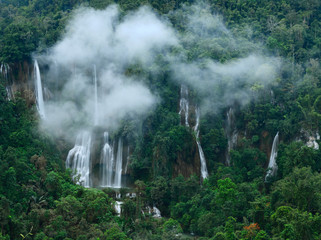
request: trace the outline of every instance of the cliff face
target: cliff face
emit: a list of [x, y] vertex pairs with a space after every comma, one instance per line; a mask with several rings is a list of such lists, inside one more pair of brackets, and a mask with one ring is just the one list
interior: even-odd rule
[[201, 173], [201, 165], [199, 152], [197, 143], [195, 138], [197, 134], [194, 128], [197, 126], [199, 129], [199, 117], [196, 113], [197, 109], [196, 103], [193, 101], [193, 97], [189, 96], [189, 92], [186, 86], [181, 86], [180, 92], [181, 98], [177, 106], [178, 111], [180, 115], [180, 124], [185, 127], [189, 129], [190, 133], [186, 137], [182, 146], [182, 150], [177, 153], [177, 157], [175, 161], [172, 166], [172, 177], [176, 177], [180, 174], [187, 178], [195, 174], [200, 177]]
[[262, 152], [266, 153], [267, 157], [266, 166], [268, 166], [269, 161], [268, 161], [270, 157], [271, 153], [272, 145], [274, 136], [273, 135], [272, 137], [270, 133], [266, 131], [262, 131], [260, 139], [260, 144], [259, 148]]
[[190, 176], [195, 174], [200, 176], [200, 159], [198, 150], [196, 142], [194, 137], [191, 132], [185, 136], [184, 143], [180, 147], [182, 148], [173, 153], [169, 148], [168, 150], [166, 145], [161, 143], [155, 147], [153, 151], [152, 166], [152, 172], [154, 177], [161, 176], [165, 176], [174, 178], [181, 174], [186, 178], [190, 177]]
[[187, 178], [194, 174], [200, 176], [201, 169], [200, 164], [200, 158], [197, 146], [196, 141], [194, 141], [191, 148], [187, 149], [184, 150], [186, 151], [179, 152], [177, 155], [177, 160], [173, 165], [173, 173], [172, 175], [174, 178], [181, 174], [186, 178]]
[[35, 104], [35, 99], [33, 79], [33, 68], [34, 70], [33, 64], [27, 61], [18, 62], [11, 65], [7, 65], [7, 73], [2, 72], [3, 76], [4, 82], [3, 82], [6, 87], [8, 96], [9, 99], [14, 98], [19, 92], [19, 96], [25, 99], [28, 106], [29, 107]]
[[[90, 166], [91, 178], [93, 186], [100, 186], [101, 184], [102, 172], [102, 168], [106, 168], [103, 161], [104, 156], [103, 151], [105, 141], [103, 137], [104, 130], [100, 129], [93, 132], [92, 136], [91, 157], [90, 156], [91, 162]], [[118, 149], [118, 144], [119, 137], [112, 138], [114, 139], [109, 139], [109, 145], [113, 148], [114, 166], [115, 168], [111, 171], [113, 176], [111, 177], [114, 178], [118, 151], [121, 151], [122, 160], [121, 169], [121, 176], [122, 174], [121, 181], [123, 186], [129, 186], [130, 184], [129, 174], [130, 170], [128, 167], [129, 163], [130, 149], [131, 149], [130, 144], [126, 139], [122, 139], [123, 141], [122, 148]]]
[[[18, 96], [24, 98], [28, 106], [31, 107], [35, 105], [36, 101], [34, 77], [34, 64], [27, 61], [25, 61], [9, 65], [2, 64], [1, 78], [2, 82], [6, 88], [9, 100], [13, 99]], [[91, 136], [92, 138], [92, 142], [90, 152], [90, 176], [93, 186], [99, 186], [100, 182], [101, 168], [103, 167], [101, 161], [102, 157], [102, 150], [104, 146], [104, 133], [105, 129], [94, 129]], [[125, 138], [122, 147], [122, 182], [128, 182], [130, 172], [128, 159], [133, 143], [130, 144]], [[63, 139], [56, 139], [63, 156], [61, 156], [63, 165], [67, 157], [69, 150], [73, 148], [73, 144], [68, 145]], [[44, 96], [45, 100], [50, 98], [51, 93], [46, 87], [49, 83], [44, 70], [40, 69], [43, 84]], [[117, 142], [118, 144], [118, 138], [111, 139], [110, 144], [112, 145], [115, 159], [116, 161], [116, 156], [118, 149]]]
[[[188, 94], [186, 97], [189, 105], [188, 110], [188, 120], [186, 125], [186, 119], [184, 114], [180, 114], [180, 125], [186, 127], [186, 131], [190, 131], [185, 137], [185, 139], [180, 143], [182, 148], [175, 153], [175, 158], [166, 154], [167, 149], [164, 149], [164, 146], [159, 146], [153, 150], [152, 166], [152, 170], [154, 177], [160, 175], [172, 177], [176, 177], [181, 174], [186, 178], [187, 178], [194, 174], [200, 176], [201, 168], [199, 152], [195, 139], [193, 127], [197, 124], [196, 107], [197, 103], [193, 102], [193, 97], [188, 98]], [[9, 69], [6, 73], [2, 72], [2, 79], [13, 98], [19, 94], [19, 95], [25, 99], [29, 107], [33, 106], [35, 104], [34, 81], [34, 67], [33, 63], [26, 61], [10, 65]], [[95, 133], [93, 134], [94, 138], [91, 154], [92, 164], [91, 162], [92, 177], [94, 185], [98, 185], [101, 165], [101, 152], [104, 144], [102, 135], [104, 130], [100, 129]], [[271, 151], [273, 137], [268, 131], [262, 131], [258, 148], [267, 155], [266, 167], [267, 166]], [[131, 149], [133, 149], [134, 143], [124, 140], [123, 153], [122, 175], [129, 178], [130, 172], [128, 161]], [[180, 102], [177, 102], [177, 112], [180, 112]], [[62, 152], [69, 152], [64, 147], [62, 147]], [[114, 149], [116, 156], [117, 140]], [[242, 137], [240, 133], [238, 140]], [[44, 76], [44, 84], [46, 80]], [[214, 159], [217, 161], [221, 159]]]

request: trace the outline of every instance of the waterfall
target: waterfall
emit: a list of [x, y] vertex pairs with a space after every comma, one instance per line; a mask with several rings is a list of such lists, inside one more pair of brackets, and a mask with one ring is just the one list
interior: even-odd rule
[[115, 201], [115, 210], [118, 216], [122, 215], [121, 214], [121, 205], [124, 203], [121, 201]]
[[97, 80], [96, 65], [94, 65], [94, 96], [95, 100], [94, 98], [95, 103], [94, 110], [95, 111], [94, 114], [94, 125], [97, 126], [98, 124], [99, 119], [98, 112], [98, 91]]
[[[199, 152], [200, 159], [201, 163], [201, 174], [203, 179], [204, 179], [208, 177], [208, 173], [206, 164], [206, 160], [199, 139], [199, 117], [200, 119], [199, 109], [196, 107], [195, 111], [196, 115], [196, 124], [193, 129], [196, 135], [196, 140]], [[181, 117], [184, 116], [186, 126], [189, 127], [188, 119], [189, 115], [189, 108], [188, 93], [188, 89], [185, 85], [181, 85], [180, 94], [180, 109], [179, 113]]]
[[268, 171], [265, 178], [265, 180], [266, 182], [268, 178], [272, 176], [275, 176], [278, 166], [277, 168], [276, 160], [279, 141], [279, 132], [277, 132], [276, 136], [275, 136], [273, 141], [271, 153], [268, 168], [269, 169]]
[[136, 193], [134, 192], [130, 193], [126, 193], [126, 197], [131, 198], [129, 199], [136, 198]]
[[8, 76], [10, 69], [9, 65], [6, 63], [1, 63], [0, 69], [0, 73], [2, 74], [6, 81], [7, 83], [8, 81]]
[[198, 107], [197, 106], [195, 110], [196, 118], [196, 125], [194, 127], [194, 131], [196, 135], [196, 140], [199, 152], [200, 159], [201, 163], [201, 174], [203, 179], [207, 178], [208, 177], [208, 173], [206, 164], [206, 160], [199, 140], [199, 126], [200, 112]]
[[185, 121], [185, 125], [188, 126], [189, 126], [188, 119], [189, 109], [188, 94], [188, 90], [186, 86], [185, 85], [181, 85], [180, 96], [180, 109], [179, 114], [182, 116], [184, 114]]
[[36, 93], [36, 99], [37, 107], [39, 114], [41, 118], [45, 118], [45, 113], [44, 102], [42, 85], [40, 72], [37, 60], [35, 60], [34, 65], [34, 77]]
[[230, 166], [230, 151], [235, 148], [237, 144], [237, 140], [238, 134], [237, 130], [235, 126], [235, 118], [234, 111], [231, 107], [227, 113], [227, 120], [226, 131], [226, 135], [228, 142], [228, 148], [226, 154], [226, 165], [229, 166]]
[[116, 161], [115, 175], [114, 186], [116, 188], [120, 188], [121, 186], [122, 168], [122, 163], [123, 147], [123, 143], [121, 137], [118, 142], [117, 156]]
[[104, 144], [102, 152], [100, 171], [101, 173], [101, 187], [111, 187], [112, 185], [113, 168], [114, 164], [114, 158], [113, 149], [109, 144], [109, 139], [108, 132], [104, 132]]
[[312, 136], [309, 136], [309, 140], [306, 144], [306, 146], [312, 148], [316, 150], [319, 150], [319, 145], [316, 140], [317, 139], [318, 141], [318, 137], [316, 138]]
[[127, 152], [127, 157], [126, 161], [125, 170], [124, 171], [126, 175], [128, 171], [128, 167], [130, 159], [130, 149], [128, 145]]
[[13, 95], [12, 90], [10, 86], [6, 86], [7, 100], [10, 101], [13, 99]]
[[43, 94], [45, 99], [49, 99], [53, 97], [53, 94], [52, 93], [48, 88], [44, 87], [44, 89]]
[[270, 91], [271, 103], [274, 104], [275, 102], [274, 90], [273, 92], [272, 88]]
[[119, 188], [121, 187], [121, 183], [123, 158], [123, 143], [121, 138], [119, 138], [117, 151], [116, 158], [116, 162], [114, 152], [115, 147], [110, 145], [109, 140], [108, 132], [104, 132], [104, 146], [103, 146], [101, 158], [100, 163], [100, 186], [103, 187], [108, 187]]
[[86, 132], [85, 132], [78, 134], [75, 145], [69, 152], [66, 161], [66, 166], [67, 168], [71, 168], [74, 175], [72, 179], [76, 179], [78, 174], [80, 175], [77, 183], [81, 184], [85, 187], [89, 187], [91, 186], [90, 177], [90, 161], [91, 137], [90, 133]]
[[157, 218], [161, 218], [161, 214], [160, 210], [156, 207], [154, 205], [153, 210], [153, 217]]
[[[10, 84], [9, 83], [8, 79], [9, 80], [8, 76], [10, 69], [9, 65], [5, 63], [1, 63], [0, 69], [0, 73], [3, 77], [5, 80], [6, 84]], [[11, 86], [9, 85], [7, 85], [5, 89], [6, 89], [7, 96], [7, 100], [12, 100], [13, 96]]]
[[[117, 154], [115, 154], [116, 148], [114, 143], [110, 143], [109, 136], [109, 132], [104, 132], [104, 144], [101, 152], [99, 174], [99, 180], [98, 184], [100, 187], [104, 187], [121, 188], [122, 177], [123, 167], [123, 142], [121, 138], [119, 138], [118, 143]], [[73, 173], [73, 179], [77, 181], [77, 183], [82, 185], [85, 187], [92, 187], [91, 176], [91, 156], [92, 138], [91, 133], [87, 132], [82, 133], [78, 134], [75, 145], [69, 152], [66, 161], [66, 168], [71, 168]], [[77, 178], [79, 173], [79, 181]]]

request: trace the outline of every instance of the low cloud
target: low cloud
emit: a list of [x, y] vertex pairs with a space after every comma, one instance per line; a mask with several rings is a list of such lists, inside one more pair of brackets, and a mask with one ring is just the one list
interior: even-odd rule
[[275, 80], [279, 72], [281, 62], [278, 58], [266, 56], [262, 53], [266, 51], [260, 42], [255, 42], [251, 39], [250, 28], [247, 26], [239, 29], [246, 32], [246, 34], [238, 32], [234, 33], [227, 29], [223, 21], [221, 16], [213, 13], [209, 5], [202, 1], [191, 6], [184, 6], [182, 9], [172, 13], [170, 15], [184, 31], [179, 36], [181, 47], [180, 55], [175, 56], [171, 56], [167, 59], [171, 64], [171, 70], [174, 77], [178, 83], [183, 84], [197, 93], [200, 98], [201, 109], [203, 113], [210, 112], [217, 112], [222, 109], [232, 105], [236, 102], [243, 106], [258, 96], [258, 90], [269, 87]]
[[[124, 118], [144, 119], [160, 100], [149, 89], [144, 79], [124, 74], [131, 64], [138, 64], [147, 71], [157, 71], [164, 66], [155, 67], [156, 62], [156, 56], [162, 56], [169, 66], [171, 77], [178, 84], [184, 84], [194, 91], [200, 98], [200, 105], [203, 112], [215, 112], [236, 102], [244, 105], [256, 97], [257, 89], [267, 87], [274, 82], [277, 76], [280, 62], [278, 58], [263, 56], [262, 44], [253, 42], [242, 34], [233, 33], [227, 28], [219, 15], [213, 14], [209, 6], [203, 2], [190, 6], [184, 6], [180, 9], [167, 15], [168, 19], [159, 16], [146, 6], [122, 16], [116, 5], [109, 6], [104, 10], [96, 10], [89, 8], [80, 8], [75, 11], [66, 28], [64, 36], [49, 52], [49, 54], [37, 57], [41, 62], [50, 66], [46, 79], [51, 86], [55, 86], [54, 97], [46, 102], [46, 118], [42, 123], [43, 128], [57, 135], [73, 136], [81, 129], [90, 129], [97, 126], [107, 129], [116, 130]], [[169, 19], [174, 20], [176, 29], [171, 25]], [[97, 95], [95, 86], [97, 83]]]
[[97, 10], [85, 8], [81, 8], [75, 11], [73, 16], [67, 26], [65, 36], [50, 50], [48, 55], [40, 56], [42, 63], [49, 64], [51, 68], [47, 74], [48, 81], [52, 81], [51, 85], [57, 86], [54, 98], [46, 102], [46, 117], [42, 123], [43, 128], [57, 135], [73, 135], [81, 129], [89, 129], [93, 127], [100, 127], [112, 130], [117, 129], [122, 119], [129, 117], [134, 118], [144, 118], [149, 111], [154, 107], [158, 100], [144, 83], [144, 79], [138, 79], [125, 74], [126, 68], [134, 62], [147, 63], [152, 62], [155, 55], [176, 44], [177, 40], [173, 29], [148, 8], [144, 7], [121, 18], [117, 5], [113, 5], [104, 10]]

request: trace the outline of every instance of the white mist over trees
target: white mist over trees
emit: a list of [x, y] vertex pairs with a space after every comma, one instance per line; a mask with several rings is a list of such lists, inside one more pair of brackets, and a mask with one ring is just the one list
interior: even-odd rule
[[[164, 24], [152, 11], [145, 7], [128, 15], [121, 20], [117, 6], [113, 5], [102, 11], [84, 8], [78, 9], [66, 28], [66, 32], [62, 39], [51, 49], [49, 54], [41, 57], [42, 62], [49, 64], [50, 68], [49, 76], [54, 75], [59, 76], [52, 81], [58, 81], [62, 86], [58, 97], [47, 103], [48, 117], [44, 123], [45, 128], [56, 134], [76, 135], [72, 131], [77, 132], [77, 129], [88, 129], [94, 125], [110, 129], [116, 129], [123, 118], [128, 116], [141, 118], [156, 104], [157, 99], [143, 83], [140, 79], [135, 79], [125, 74], [125, 69], [136, 60], [144, 63], [150, 62], [156, 53], [177, 42], [173, 29]], [[98, 93], [95, 87], [96, 83], [98, 88]], [[98, 108], [98, 114], [94, 112]]]
[[[61, 84], [59, 96], [45, 104], [48, 117], [43, 123], [45, 128], [56, 134], [74, 135], [81, 129], [88, 129], [94, 125], [113, 130], [117, 129], [121, 120], [128, 116], [138, 119], [146, 117], [148, 113], [159, 101], [158, 97], [143, 83], [143, 79], [138, 79], [125, 73], [127, 68], [134, 64], [138, 64], [148, 71], [158, 71], [162, 66], [152, 68], [149, 66], [157, 64], [156, 58], [160, 56], [169, 63], [172, 73], [172, 78], [179, 83], [185, 84], [201, 97], [199, 104], [203, 112], [214, 111], [232, 104], [236, 101], [243, 105], [256, 97], [257, 91], [273, 83], [277, 75], [279, 60], [274, 58], [264, 57], [259, 52], [260, 46], [242, 38], [235, 38], [224, 25], [219, 16], [213, 15], [206, 4], [199, 3], [168, 14], [169, 18], [181, 19], [182, 32], [177, 32], [167, 19], [161, 18], [148, 7], [143, 7], [122, 17], [116, 5], [109, 6], [104, 10], [97, 10], [82, 7], [75, 11], [73, 16], [69, 22], [62, 39], [47, 54], [39, 58], [50, 66], [49, 77], [55, 75], [59, 79], [53, 79]], [[216, 62], [204, 54], [210, 48], [214, 51], [228, 51], [249, 52], [243, 57], [222, 63]], [[194, 55], [187, 54], [191, 49], [195, 49]], [[93, 75], [93, 67], [96, 69], [95, 81]], [[94, 120], [95, 115], [99, 116], [98, 122]], [[94, 91], [97, 83], [98, 92]], [[98, 109], [99, 114], [95, 114], [95, 109]]]
[[[181, 44], [181, 54], [175, 57], [170, 56], [172, 71], [176, 79], [180, 82], [195, 90], [201, 97], [201, 107], [203, 113], [212, 112], [216, 112], [237, 102], [241, 105], [245, 105], [251, 100], [257, 97], [258, 91], [274, 83], [279, 71], [280, 63], [280, 59], [273, 57], [268, 57], [263, 55], [264, 47], [259, 43], [252, 42], [240, 34], [234, 33], [226, 28], [220, 16], [213, 14], [208, 4], [201, 2], [188, 7], [184, 7], [176, 12], [171, 14], [171, 18], [182, 23], [178, 26], [183, 29], [183, 33], [178, 36]], [[223, 55], [228, 55], [232, 58], [223, 62], [214, 61], [213, 57], [219, 58]]]

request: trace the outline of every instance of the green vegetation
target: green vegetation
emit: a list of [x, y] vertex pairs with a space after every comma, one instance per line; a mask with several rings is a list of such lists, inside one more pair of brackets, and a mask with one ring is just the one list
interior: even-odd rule
[[[162, 239], [192, 239], [191, 232], [198, 239], [224, 240], [241, 239], [321, 239], [321, 152], [294, 140], [302, 130], [311, 134], [321, 129], [321, 2], [314, 0], [251, 1], [211, 0], [210, 4], [212, 9], [223, 16], [225, 23], [231, 30], [246, 39], [263, 43], [268, 48], [263, 51], [284, 58], [277, 86], [272, 87], [274, 96], [257, 86], [256, 91], [262, 91], [259, 98], [244, 107], [236, 106], [236, 125], [240, 133], [238, 147], [231, 151], [231, 166], [224, 165], [227, 142], [224, 130], [226, 108], [215, 114], [209, 114], [201, 119], [200, 139], [207, 159], [210, 177], [200, 184], [199, 177], [195, 175], [185, 178], [181, 175], [175, 176], [173, 167], [179, 157], [192, 162], [185, 154], [195, 143], [195, 133], [190, 129], [181, 125], [177, 111], [179, 88], [168, 77], [169, 69], [165, 62], [162, 71], [147, 78], [151, 89], [158, 92], [163, 100], [145, 121], [142, 136], [136, 137], [136, 147], [131, 159], [132, 176], [135, 181], [136, 198], [124, 200], [121, 217], [114, 210], [114, 200], [109, 190], [86, 189], [74, 183], [64, 165], [65, 149], [38, 129], [38, 121], [32, 108], [28, 108], [24, 100], [18, 96], [12, 101], [6, 101], [6, 89], [0, 85], [0, 239]], [[44, 1], [2, 0], [0, 4], [0, 62], [12, 64], [30, 60], [32, 53], [43, 51], [58, 41], [72, 10], [80, 5], [101, 9], [116, 2], [124, 12], [148, 4], [161, 14], [167, 14], [190, 1], [146, 1], [121, 0]], [[234, 52], [227, 52], [222, 49], [203, 52], [196, 47], [187, 54], [191, 60], [204, 55], [221, 62], [245, 55], [248, 45]], [[281, 137], [277, 161], [278, 175], [266, 182], [267, 153], [275, 135], [279, 130]], [[142, 212], [142, 207], [154, 205], [162, 212], [163, 219], [156, 219]], [[128, 75], [148, 74], [136, 66], [128, 67]], [[169, 15], [173, 24], [180, 32], [183, 28]], [[196, 92], [190, 94], [197, 99]]]

